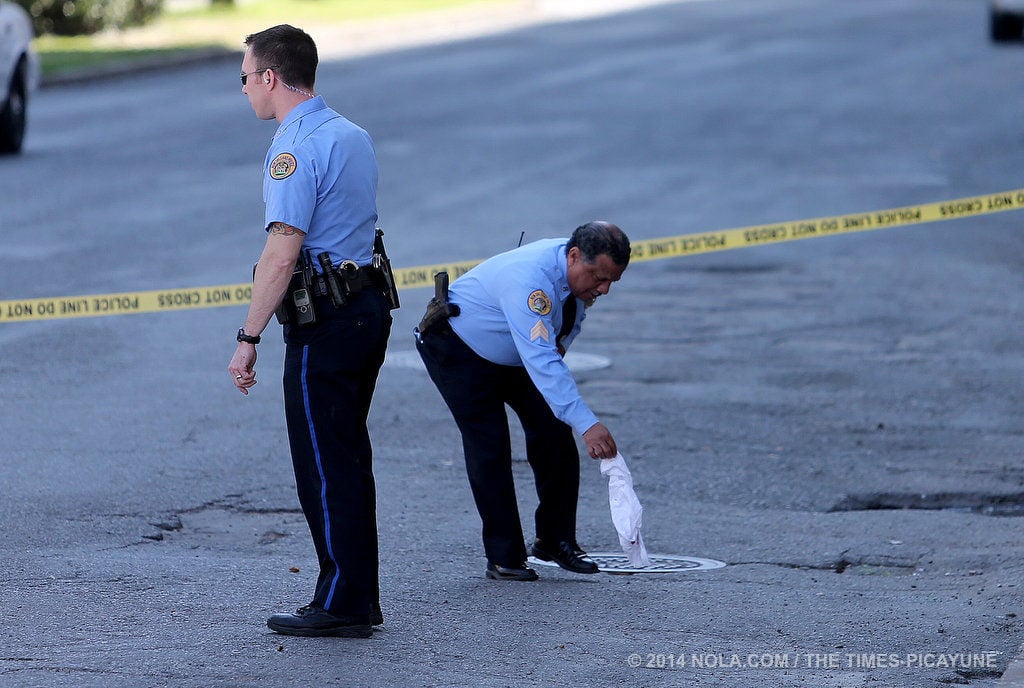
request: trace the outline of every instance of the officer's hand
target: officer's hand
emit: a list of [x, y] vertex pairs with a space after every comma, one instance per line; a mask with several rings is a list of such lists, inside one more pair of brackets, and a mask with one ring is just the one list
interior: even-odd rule
[[586, 445], [589, 456], [594, 459], [607, 459], [614, 458], [618, 452], [616, 444], [611, 434], [605, 426], [601, 423], [596, 423], [582, 435], [583, 440]]
[[232, 376], [233, 382], [240, 392], [247, 396], [249, 388], [256, 384], [254, 367], [257, 357], [255, 345], [239, 342], [228, 368]]

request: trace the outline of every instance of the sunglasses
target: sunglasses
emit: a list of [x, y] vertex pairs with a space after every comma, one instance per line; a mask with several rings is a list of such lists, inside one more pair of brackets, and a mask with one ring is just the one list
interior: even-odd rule
[[248, 76], [255, 74], [259, 74], [272, 69], [279, 69], [279, 66], [274, 65], [259, 69], [258, 69], [248, 73], [242, 73], [239, 77], [242, 85], [244, 86], [247, 84], [247, 80]]

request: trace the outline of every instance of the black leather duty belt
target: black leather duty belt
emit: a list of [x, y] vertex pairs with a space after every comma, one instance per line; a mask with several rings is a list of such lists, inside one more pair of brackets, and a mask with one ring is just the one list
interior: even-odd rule
[[[335, 269], [335, 277], [345, 298], [349, 301], [364, 289], [381, 289], [379, 282], [376, 277], [372, 268], [368, 267], [361, 267], [354, 272]], [[313, 280], [312, 290], [315, 296], [329, 296], [330, 292], [324, 276], [317, 273]]]

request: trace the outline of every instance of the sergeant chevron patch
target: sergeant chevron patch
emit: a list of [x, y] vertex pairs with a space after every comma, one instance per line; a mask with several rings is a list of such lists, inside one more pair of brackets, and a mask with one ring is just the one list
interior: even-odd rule
[[531, 341], [537, 341], [538, 339], [542, 339], [548, 343], [550, 340], [549, 332], [542, 320], [538, 319], [538, 320], [531, 330]]

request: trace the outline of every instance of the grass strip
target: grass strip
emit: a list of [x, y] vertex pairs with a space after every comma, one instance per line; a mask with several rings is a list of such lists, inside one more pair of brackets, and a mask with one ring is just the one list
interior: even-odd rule
[[401, 16], [473, 5], [504, 4], [508, 0], [241, 0], [235, 5], [214, 4], [179, 10], [169, 10], [145, 26], [105, 32], [89, 36], [41, 36], [34, 41], [34, 47], [39, 54], [44, 78], [91, 68], [107, 68], [148, 61], [161, 57], [214, 48], [242, 50], [242, 41], [245, 35], [276, 24], [289, 23], [301, 26], [335, 24], [360, 20]]

